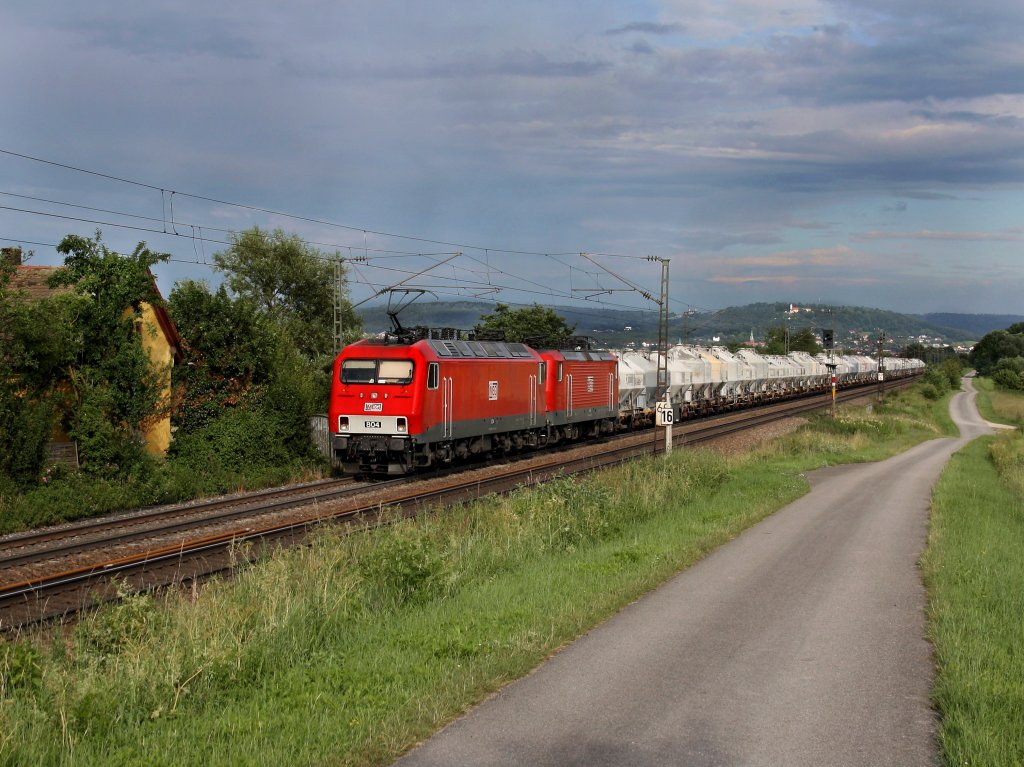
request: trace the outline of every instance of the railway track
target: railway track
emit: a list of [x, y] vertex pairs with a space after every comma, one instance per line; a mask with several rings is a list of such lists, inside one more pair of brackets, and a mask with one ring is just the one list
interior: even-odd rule
[[[225, 572], [279, 547], [303, 541], [311, 528], [328, 521], [372, 525], [378, 521], [384, 508], [397, 507], [408, 516], [425, 506], [454, 503], [546, 481], [555, 476], [589, 472], [664, 450], [663, 431], [653, 430], [590, 445], [570, 459], [557, 452], [499, 466], [411, 480], [406, 478], [368, 484], [345, 479], [326, 480], [294, 488], [279, 488], [241, 496], [149, 510], [4, 538], [0, 544], [0, 630], [9, 632], [32, 623], [71, 615], [128, 592], [183, 583]], [[677, 424], [673, 429], [674, 445], [702, 443], [832, 404], [828, 394]], [[837, 393], [838, 403], [874, 395], [877, 385]], [[907, 380], [885, 382], [885, 389], [907, 384]]]

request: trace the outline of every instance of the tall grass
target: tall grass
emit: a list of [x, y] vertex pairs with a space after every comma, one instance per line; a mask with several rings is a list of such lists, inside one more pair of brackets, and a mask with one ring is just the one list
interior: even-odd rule
[[932, 404], [920, 398], [886, 408], [843, 410], [840, 420], [817, 419], [810, 428], [745, 457], [731, 459], [706, 451], [676, 450], [669, 459], [645, 459], [586, 479], [568, 478], [415, 520], [396, 520], [386, 528], [349, 536], [325, 529], [309, 546], [285, 551], [246, 569], [230, 581], [165, 596], [129, 595], [119, 605], [93, 613], [59, 639], [26, 638], [0, 648], [0, 761], [12, 764], [139, 764], [278, 763], [383, 764], [509, 680], [528, 672], [553, 651], [771, 512], [806, 492], [805, 469], [840, 461], [882, 457], [942, 431], [928, 419]]
[[1024, 638], [1024, 553], [1024, 438], [1017, 432], [973, 442], [953, 458], [935, 489], [928, 551], [923, 562], [930, 599], [929, 615], [938, 671], [933, 697], [942, 719], [940, 735], [947, 765], [1015, 766], [1024, 764]]
[[996, 386], [990, 378], [976, 377], [973, 382], [978, 394], [977, 400], [979, 410], [986, 419], [993, 422], [1019, 426], [1024, 426], [1024, 393], [1007, 390]]

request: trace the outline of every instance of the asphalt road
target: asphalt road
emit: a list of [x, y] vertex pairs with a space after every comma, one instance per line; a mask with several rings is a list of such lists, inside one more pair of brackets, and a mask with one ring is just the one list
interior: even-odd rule
[[936, 765], [936, 720], [928, 699], [934, 670], [926, 636], [925, 595], [917, 562], [925, 547], [930, 489], [953, 451], [989, 429], [974, 408], [973, 394], [960, 393], [950, 408], [962, 438], [933, 440], [882, 463], [833, 468], [812, 474], [812, 492], [753, 528], [566, 648], [526, 678], [510, 685], [398, 761], [401, 767], [501, 765], [615, 765], [858, 765]]

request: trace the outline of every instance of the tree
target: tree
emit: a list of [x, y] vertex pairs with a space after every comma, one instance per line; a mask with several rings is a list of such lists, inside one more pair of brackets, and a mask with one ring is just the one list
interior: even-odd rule
[[9, 287], [14, 266], [5, 262], [0, 273], [0, 422], [0, 471], [24, 487], [38, 478], [52, 428], [59, 423], [67, 435], [77, 441], [82, 471], [109, 476], [123, 475], [145, 462], [140, 431], [161, 412], [162, 388], [160, 376], [145, 351], [137, 327], [143, 302], [154, 304], [160, 301], [149, 268], [168, 256], [150, 251], [141, 243], [126, 257], [106, 248], [98, 231], [94, 239], [69, 234], [56, 249], [65, 256], [65, 265], [49, 278], [50, 288], [69, 287], [69, 291], [33, 302]]
[[223, 284], [213, 294], [203, 282], [185, 281], [175, 286], [169, 301], [182, 337], [184, 364], [174, 367], [175, 406], [172, 415], [178, 432], [171, 453], [200, 469], [217, 464], [239, 472], [267, 465], [279, 467], [291, 459], [308, 455], [312, 447], [307, 428], [310, 415], [324, 411], [328, 379], [317, 363], [300, 353], [277, 319], [245, 296], [230, 296]]
[[480, 316], [481, 322], [474, 326], [474, 333], [480, 334], [503, 333], [505, 340], [513, 342], [523, 342], [527, 340], [540, 338], [553, 340], [572, 336], [576, 326], [569, 326], [562, 317], [552, 309], [537, 304], [521, 309], [512, 309], [506, 304], [498, 303], [493, 313]]
[[[270, 232], [255, 227], [231, 236], [231, 245], [213, 256], [219, 270], [225, 274], [227, 285], [234, 294], [250, 301], [283, 330], [286, 336], [305, 357], [316, 359], [334, 355], [334, 259], [309, 245], [296, 235], [287, 235], [280, 228]], [[361, 319], [354, 313], [346, 296], [342, 303], [342, 323], [348, 338], [358, 338], [361, 333]]]
[[114, 476], [129, 470], [143, 460], [141, 428], [162, 411], [162, 371], [156, 369], [143, 347], [138, 328], [143, 302], [155, 305], [161, 301], [149, 267], [168, 258], [168, 254], [152, 252], [141, 241], [127, 257], [106, 248], [98, 231], [94, 239], [68, 234], [56, 247], [65, 257], [65, 265], [50, 278], [50, 287], [71, 286], [72, 296], [58, 297], [51, 302], [66, 301], [76, 314], [74, 323], [75, 333], [67, 351], [73, 354], [73, 361], [54, 378], [61, 393], [70, 399], [64, 414], [65, 432], [79, 443], [80, 460], [84, 471]]
[[69, 323], [64, 318], [55, 316], [36, 303], [28, 302], [22, 293], [12, 287], [11, 281], [15, 271], [14, 263], [3, 256], [0, 260], [0, 495], [4, 490], [4, 485], [12, 481], [17, 486], [26, 487], [38, 480], [44, 461], [46, 448], [55, 420], [55, 406], [51, 391], [52, 381], [66, 361]]
[[970, 355], [970, 361], [980, 375], [991, 375], [1001, 359], [1024, 356], [1024, 333], [1016, 330], [1024, 331], [1024, 323], [1019, 323], [1006, 330], [999, 330], [991, 332], [982, 337], [974, 347]]
[[239, 297], [231, 298], [223, 284], [212, 294], [206, 283], [188, 280], [177, 283], [169, 297], [169, 306], [181, 336], [183, 363], [173, 369], [174, 403], [173, 420], [179, 434], [192, 433], [214, 421], [228, 408], [242, 406], [256, 398], [270, 377], [280, 335], [274, 333], [272, 325], [250, 299]]
[[927, 351], [923, 344], [917, 341], [912, 341], [906, 345], [901, 356], [908, 359], [919, 359], [923, 361]]
[[816, 355], [822, 351], [815, 334], [810, 328], [802, 328], [795, 332], [784, 326], [776, 326], [768, 329], [765, 340], [765, 346], [760, 351], [765, 354], [781, 355], [794, 351], [801, 351]]

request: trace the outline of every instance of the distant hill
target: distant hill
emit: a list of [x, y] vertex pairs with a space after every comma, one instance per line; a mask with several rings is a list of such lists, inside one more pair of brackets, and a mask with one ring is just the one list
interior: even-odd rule
[[816, 330], [831, 327], [835, 330], [837, 342], [847, 343], [856, 337], [866, 341], [865, 336], [876, 340], [882, 332], [889, 339], [903, 345], [910, 340], [923, 337], [933, 342], [954, 342], [972, 340], [975, 334], [960, 329], [940, 326], [921, 317], [868, 307], [812, 305], [793, 307], [799, 311], [789, 312], [790, 305], [781, 303], [760, 303], [737, 307], [730, 307], [714, 313], [698, 315], [699, 322], [708, 324], [723, 340], [738, 337], [748, 338], [752, 330], [756, 340], [762, 338], [769, 327], [787, 325], [794, 329], [810, 328]]
[[[805, 306], [790, 314], [789, 303], [758, 303], [706, 313], [675, 314], [670, 317], [669, 338], [673, 342], [719, 343], [742, 342], [752, 337], [762, 340], [770, 327], [787, 325], [794, 330], [810, 328], [817, 332], [829, 326], [835, 330], [837, 342], [846, 348], [873, 349], [880, 333], [885, 332], [890, 349], [900, 349], [912, 340], [925, 339], [925, 343], [954, 343], [977, 339], [983, 334], [974, 329], [984, 323], [964, 328], [964, 323], [939, 323], [932, 318], [969, 317], [973, 315], [906, 315], [879, 309], [845, 306]], [[658, 335], [658, 312], [609, 309], [596, 304], [593, 308], [552, 306], [581, 335], [590, 335], [606, 347], [620, 347], [631, 341], [655, 343]], [[400, 321], [407, 327], [419, 325], [471, 329], [483, 315], [493, 311], [495, 304], [473, 301], [414, 302], [401, 312]], [[384, 306], [369, 306], [360, 308], [366, 332], [377, 333], [391, 328]], [[1022, 318], [999, 318], [992, 327], [1005, 327]]]
[[[411, 304], [400, 312], [399, 319], [403, 326], [410, 327], [419, 325], [470, 329], [479, 322], [482, 315], [492, 313], [495, 307], [493, 303], [466, 301], [419, 302]], [[551, 307], [571, 325], [575, 325], [578, 333], [591, 336], [595, 332], [621, 331], [628, 326], [642, 333], [653, 329], [656, 338], [658, 316], [657, 312], [610, 310], [595, 304], [594, 309], [558, 306]], [[375, 333], [391, 329], [391, 323], [384, 306], [369, 306], [357, 310], [364, 318], [364, 327], [367, 332]]]
[[964, 314], [948, 313], [931, 313], [920, 316], [924, 321], [937, 326], [962, 331], [970, 334], [974, 339], [978, 339], [986, 334], [995, 330], [1001, 330], [1017, 323], [1024, 322], [1024, 316], [1014, 315]]

